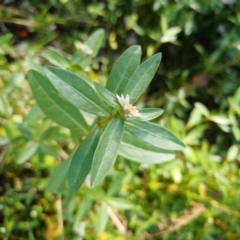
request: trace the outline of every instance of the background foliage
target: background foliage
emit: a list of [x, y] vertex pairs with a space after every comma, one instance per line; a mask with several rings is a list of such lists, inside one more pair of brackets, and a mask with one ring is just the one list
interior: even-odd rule
[[[235, 0], [188, 1], [184, 0], [166, 1], [162, 0], [102, 1], [53, 0], [45, 1], [2, 1], [0, 8], [0, 131], [0, 159], [1, 163], [0, 182], [0, 239], [86, 239], [236, 239], [240, 238], [239, 146], [240, 140], [239, 120], [240, 116], [240, 70], [239, 66], [240, 52], [240, 2]], [[110, 175], [97, 188], [91, 189], [84, 187], [74, 194], [70, 191], [66, 180], [69, 163], [69, 154], [80, 141], [66, 129], [58, 126], [47, 119], [38, 107], [30, 108], [35, 104], [26, 77], [28, 69], [38, 67], [34, 62], [46, 65], [53, 64], [86, 76], [104, 85], [115, 60], [125, 49], [134, 44], [142, 45], [144, 59], [162, 51], [162, 60], [159, 70], [147, 91], [138, 102], [138, 107], [161, 107], [165, 112], [155, 121], [169, 128], [180, 137], [187, 146], [183, 152], [179, 152], [174, 160], [160, 165], [139, 165], [119, 156]], [[93, 31], [102, 27], [106, 34], [99, 54], [94, 58], [87, 61], [81, 59], [81, 45]], [[71, 59], [74, 55], [76, 61], [69, 64], [61, 56]], [[54, 50], [60, 54], [55, 54], [50, 50]]]

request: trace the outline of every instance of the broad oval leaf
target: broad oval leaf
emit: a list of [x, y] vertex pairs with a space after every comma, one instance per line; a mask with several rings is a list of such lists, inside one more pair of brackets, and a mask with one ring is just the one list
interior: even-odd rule
[[128, 94], [130, 97], [130, 104], [134, 104], [142, 94], [147, 87], [151, 81], [159, 66], [161, 58], [161, 53], [158, 53], [148, 59], [139, 66], [133, 74], [131, 78], [129, 80], [126, 85], [123, 93], [125, 97]]
[[28, 73], [28, 78], [30, 86], [37, 102], [37, 103], [46, 116], [47, 116], [58, 124], [70, 129], [75, 132], [79, 134], [87, 134], [89, 128], [85, 120], [77, 108], [76, 108], [59, 94], [49, 81], [48, 79], [38, 72], [34, 70], [30, 70]]
[[102, 86], [96, 82], [94, 82], [94, 84], [95, 88], [98, 93], [107, 104], [118, 110], [120, 110], [120, 104], [119, 106], [118, 101], [116, 95], [115, 95], [107, 89]]
[[159, 148], [169, 150], [181, 150], [185, 148], [184, 144], [180, 141], [178, 137], [173, 134], [172, 132], [165, 128], [157, 124], [145, 121], [142, 121], [134, 119], [127, 119], [125, 122], [125, 129], [135, 136], [148, 143]]
[[159, 116], [163, 113], [163, 110], [159, 108], [147, 108], [139, 110], [139, 112], [141, 115], [141, 120], [147, 121], [157, 118]]
[[100, 129], [95, 127], [92, 131], [84, 141], [79, 147], [74, 154], [72, 158], [70, 167], [68, 177], [69, 184], [72, 190], [76, 192], [80, 187], [90, 171], [92, 166], [92, 162], [95, 150], [99, 141], [100, 135]]
[[109, 76], [109, 78], [107, 82], [106, 88], [115, 94], [121, 94], [123, 93], [128, 82], [132, 75], [140, 64], [141, 52], [141, 47], [136, 45], [129, 48], [120, 56], [114, 65], [112, 70]]
[[122, 137], [124, 124], [124, 120], [119, 118], [113, 118], [104, 131], [101, 137], [98, 145], [94, 155], [92, 167], [91, 172], [91, 186], [94, 187], [104, 178], [111, 169], [115, 161], [120, 143]]
[[61, 69], [53, 67], [45, 67], [44, 70], [46, 74], [50, 81], [53, 85], [59, 92], [64, 97], [76, 107], [87, 112], [89, 112], [99, 116], [104, 116], [109, 115], [107, 106], [99, 97], [97, 93], [87, 82], [77, 75], [68, 71]]
[[165, 162], [170, 160], [174, 158], [175, 156], [174, 152], [161, 149], [158, 148], [145, 142], [131, 134], [127, 132], [124, 132], [121, 144], [117, 153], [121, 156], [125, 158], [139, 163], [152, 164], [157, 164]]

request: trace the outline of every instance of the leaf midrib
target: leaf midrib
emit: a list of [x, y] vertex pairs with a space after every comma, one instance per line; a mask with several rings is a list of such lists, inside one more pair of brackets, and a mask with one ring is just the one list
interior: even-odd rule
[[[67, 113], [66, 115], [71, 119], [74, 124], [76, 124], [76, 126], [81, 128], [84, 132], [85, 133], [89, 132], [88, 131], [80, 125], [79, 124], [76, 120], [75, 122], [75, 119], [70, 116], [67, 112], [63, 111], [61, 107], [55, 102], [53, 97], [51, 95], [47, 94], [47, 92], [45, 90], [42, 86], [42, 85], [37, 82], [39, 81], [36, 81], [41, 88], [42, 90], [43, 88], [44, 93], [48, 96], [53, 103], [55, 103], [55, 105], [59, 108], [61, 112], [66, 113]], [[76, 110], [78, 111], [77, 108]]]
[[[94, 103], [91, 99], [87, 98], [85, 95], [81, 94], [82, 93], [78, 91], [80, 90], [74, 88], [74, 87], [67, 82], [58, 77], [58, 76], [51, 71], [50, 72], [54, 75], [59, 79], [60, 79], [60, 81], [64, 83], [72, 89], [78, 94], [82, 96], [82, 99], [83, 97], [85, 101], [89, 102], [95, 107], [101, 111], [106, 114], [108, 114], [104, 109], [100, 108], [99, 107], [98, 105]], [[96, 99], [100, 101], [102, 100], [100, 99]], [[95, 90], [93, 89], [92, 89], [93, 91]], [[84, 111], [86, 111], [85, 108]]]

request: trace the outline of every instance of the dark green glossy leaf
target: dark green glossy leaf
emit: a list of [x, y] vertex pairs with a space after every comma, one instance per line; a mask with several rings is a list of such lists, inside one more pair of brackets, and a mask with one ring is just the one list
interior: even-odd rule
[[99, 143], [95, 152], [91, 171], [91, 186], [94, 187], [104, 178], [111, 169], [115, 161], [120, 143], [122, 138], [124, 122], [122, 119], [118, 118], [113, 118], [106, 128], [101, 137]]
[[130, 103], [133, 104], [135, 103], [145, 90], [151, 81], [157, 70], [159, 66], [161, 58], [161, 54], [159, 53], [148, 59], [139, 66], [133, 74], [131, 78], [129, 80], [126, 85], [123, 93], [125, 97], [128, 94], [130, 98]]
[[181, 150], [185, 147], [183, 143], [179, 140], [179, 138], [172, 133], [172, 132], [165, 128], [157, 124], [145, 121], [141, 121], [136, 119], [127, 119], [125, 123], [125, 129], [135, 136], [148, 143], [159, 148], [169, 150]]
[[28, 78], [30, 86], [37, 102], [44, 114], [54, 121], [59, 124], [74, 131], [79, 134], [88, 134], [88, 126], [85, 120], [81, 114], [76, 107], [75, 107], [61, 96], [48, 80], [48, 79], [41, 74], [31, 69], [28, 74]]
[[120, 56], [114, 65], [109, 77], [106, 87], [108, 90], [115, 94], [121, 94], [123, 93], [128, 82], [132, 75], [140, 64], [141, 52], [141, 47], [136, 45], [129, 48]]
[[72, 190], [76, 191], [79, 189], [86, 177], [89, 173], [91, 169], [92, 165], [93, 158], [95, 150], [99, 141], [100, 135], [100, 130], [99, 128], [95, 128], [88, 136], [84, 141], [79, 147], [73, 155], [69, 171], [68, 178], [69, 184]]

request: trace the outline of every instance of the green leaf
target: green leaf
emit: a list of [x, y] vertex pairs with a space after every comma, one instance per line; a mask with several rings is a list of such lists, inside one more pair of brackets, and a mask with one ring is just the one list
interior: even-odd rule
[[94, 87], [95, 85], [96, 90], [98, 93], [107, 104], [115, 108], [115, 109], [120, 110], [120, 104], [119, 106], [118, 101], [116, 95], [115, 95], [111, 92], [96, 82], [94, 82]]
[[47, 60], [52, 64], [58, 67], [60, 67], [66, 69], [69, 65], [69, 61], [65, 58], [55, 51], [53, 50], [49, 50], [49, 51], [42, 53], [43, 57]]
[[172, 132], [165, 128], [157, 124], [156, 124], [150, 122], [142, 121], [134, 119], [127, 119], [125, 123], [125, 129], [135, 136], [148, 143], [159, 148], [169, 150], [181, 150], [185, 147], [184, 145]]
[[48, 183], [45, 190], [48, 191], [55, 193], [61, 192], [61, 189], [63, 185], [67, 178], [67, 175], [68, 173], [71, 160], [71, 157], [69, 157], [69, 158], [65, 160], [58, 166], [57, 167], [51, 175], [48, 181]]
[[21, 164], [25, 162], [34, 156], [38, 149], [39, 145], [39, 144], [33, 141], [29, 141], [29, 143], [28, 141], [25, 147], [21, 153], [18, 159], [17, 158], [17, 163], [20, 164]]
[[125, 97], [128, 94], [130, 98], [130, 104], [134, 104], [142, 94], [149, 84], [157, 70], [159, 66], [161, 58], [161, 54], [159, 53], [153, 56], [144, 62], [138, 67], [129, 80], [126, 85], [123, 93]]
[[59, 92], [64, 97], [76, 107], [79, 109], [92, 113], [99, 116], [104, 116], [108, 115], [108, 109], [106, 105], [99, 97], [96, 91], [84, 80], [80, 77], [75, 74], [65, 70], [53, 67], [45, 67], [44, 70], [46, 74], [50, 81], [53, 85]]
[[76, 192], [80, 187], [88, 174], [91, 170], [94, 153], [100, 138], [100, 130], [99, 128], [95, 128], [88, 136], [84, 141], [79, 147], [73, 155], [69, 171], [68, 178], [69, 184], [72, 190]]
[[141, 47], [136, 45], [129, 48], [120, 56], [114, 65], [109, 77], [106, 87], [110, 91], [115, 94], [121, 94], [123, 93], [128, 82], [132, 75], [140, 64], [141, 52]]
[[72, 59], [71, 62], [73, 64], [77, 64], [83, 66], [81, 67], [85, 67], [87, 66], [91, 63], [91, 59], [97, 56], [99, 50], [102, 44], [104, 37], [105, 33], [103, 29], [98, 29], [89, 36], [89, 38], [83, 43], [93, 52], [90, 54], [86, 54], [83, 52], [82, 51], [75, 54]]
[[103, 29], [97, 29], [96, 31], [92, 33], [89, 37], [84, 43], [86, 45], [94, 52], [90, 55], [93, 57], [96, 57], [102, 44], [104, 38], [105, 32]]
[[100, 207], [98, 209], [96, 215], [95, 229], [96, 229], [97, 236], [101, 236], [104, 231], [105, 230], [108, 218], [107, 209], [107, 205], [106, 203], [102, 203]]
[[24, 123], [28, 124], [32, 124], [38, 121], [39, 120], [44, 118], [45, 116], [41, 109], [40, 108], [36, 103], [35, 105], [33, 105], [29, 112], [24, 118]]
[[174, 152], [161, 149], [158, 148], [145, 142], [129, 133], [125, 132], [124, 132], [121, 144], [117, 153], [121, 156], [125, 158], [139, 163], [156, 164], [162, 163], [170, 160], [174, 158], [175, 156]]
[[163, 112], [163, 110], [159, 108], [145, 108], [147, 109], [143, 109], [139, 110], [139, 112], [142, 116], [141, 115], [141, 120], [147, 121], [150, 120], [154, 119], [161, 115]]
[[85, 120], [79, 111], [70, 103], [62, 97], [52, 85], [47, 78], [42, 75], [34, 70], [30, 70], [28, 74], [28, 80], [34, 96], [38, 104], [41, 109], [45, 114], [47, 116], [54, 121], [59, 124], [74, 131], [79, 134], [87, 134], [89, 128]]
[[121, 140], [123, 132], [124, 121], [121, 119], [117, 118], [113, 118], [106, 128], [101, 137], [98, 145], [94, 155], [92, 167], [91, 172], [91, 186], [94, 187], [104, 178], [111, 169], [114, 163], [118, 150]]

